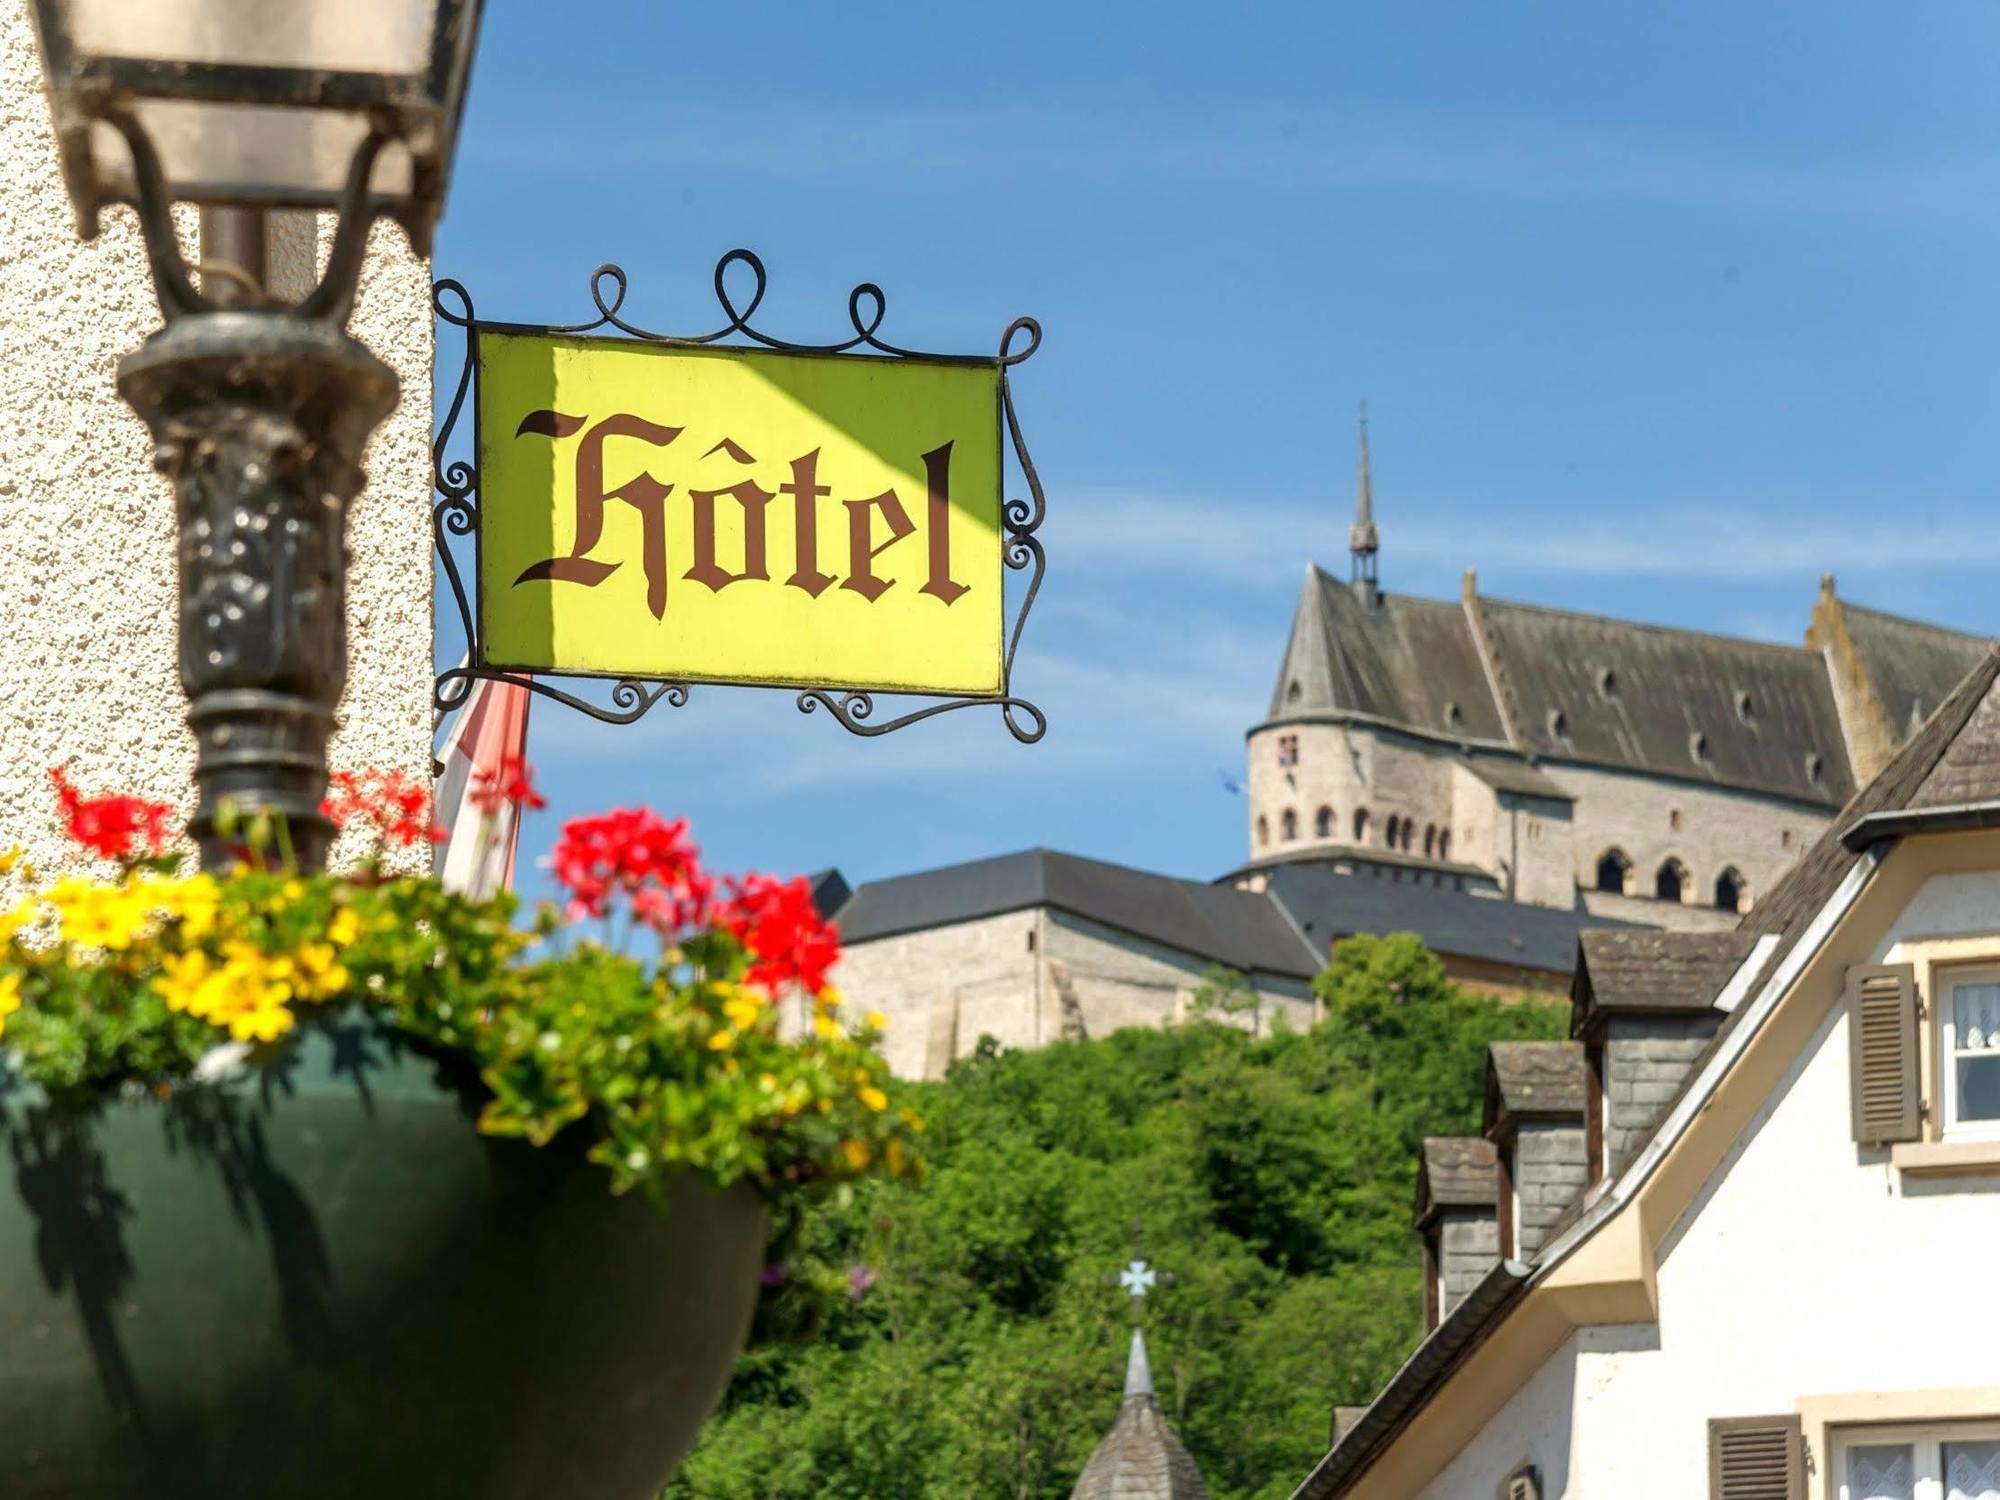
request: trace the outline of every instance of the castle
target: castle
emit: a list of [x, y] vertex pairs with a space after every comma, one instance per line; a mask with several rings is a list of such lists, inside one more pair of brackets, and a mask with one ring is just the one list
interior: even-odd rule
[[1238, 883], [1277, 863], [1304, 860], [1392, 861], [1417, 878], [1496, 887], [1508, 900], [1681, 930], [1732, 927], [1981, 658], [1984, 639], [1849, 605], [1826, 576], [1802, 647], [1766, 644], [1482, 597], [1469, 569], [1456, 601], [1386, 594], [1378, 585], [1379, 544], [1364, 422], [1349, 579], [1310, 566], [1266, 718], [1248, 733], [1250, 861]]
[[[986, 1038], [1018, 1047], [1222, 1012], [1253, 1028], [1313, 1019], [1312, 979], [1343, 935], [1413, 931], [1463, 987], [1501, 995], [1565, 992], [1584, 931], [1636, 927], [1701, 932], [1735, 927], [1986, 653], [1984, 639], [1847, 604], [1825, 578], [1802, 647], [1760, 643], [1482, 597], [1469, 571], [1456, 601], [1385, 593], [1364, 425], [1348, 579], [1309, 567], [1266, 717], [1247, 732], [1249, 859], [1213, 882], [1189, 881], [1037, 848], [847, 888], [834, 871], [823, 878], [822, 905], [837, 915], [847, 949], [837, 979], [855, 1003], [891, 1018], [885, 1051], [898, 1074], [934, 1078]], [[1216, 969], [1239, 976], [1241, 990], [1217, 994]]]

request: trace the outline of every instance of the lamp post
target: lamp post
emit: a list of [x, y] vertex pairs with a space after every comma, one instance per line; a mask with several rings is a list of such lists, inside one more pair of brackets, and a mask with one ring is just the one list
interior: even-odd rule
[[[364, 479], [359, 463], [368, 437], [399, 399], [395, 375], [346, 331], [372, 220], [393, 216], [426, 256], [445, 192], [482, 0], [32, 0], [63, 174], [83, 239], [97, 235], [101, 207], [122, 202], [135, 208], [164, 325], [119, 364], [118, 389], [152, 432], [156, 465], [174, 484], [178, 520], [179, 670], [197, 746], [198, 807], [190, 827], [208, 864], [227, 857], [218, 819], [226, 802], [242, 816], [282, 815], [302, 867], [321, 865], [332, 831], [319, 809], [326, 785], [326, 746], [346, 674], [346, 511]], [[308, 294], [288, 306], [269, 295], [264, 266], [264, 209], [330, 209], [338, 216], [323, 276]], [[177, 202], [202, 208], [202, 286], [198, 289], [178, 245], [171, 214]]]

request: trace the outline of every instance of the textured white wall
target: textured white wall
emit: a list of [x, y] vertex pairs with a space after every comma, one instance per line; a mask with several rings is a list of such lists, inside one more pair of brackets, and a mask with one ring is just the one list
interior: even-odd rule
[[[1708, 1418], [1789, 1413], [1804, 1398], [1862, 1393], [1986, 1388], [2000, 1413], [2000, 1305], [1985, 1289], [1981, 1258], [2000, 1238], [2000, 1180], [1976, 1177], [1908, 1179], [1850, 1140], [1847, 1020], [1844, 1005], [1825, 995], [1799, 998], [1833, 1007], [1806, 1050], [1663, 1247], [1659, 1270], [1660, 1324], [1580, 1330], [1424, 1491], [1424, 1500], [1485, 1496], [1523, 1455], [1543, 1466], [1546, 1499], [1705, 1495]], [[1989, 935], [2000, 955], [2000, 873], [1935, 877], [1925, 884], [1876, 950], [1877, 961], [1896, 961], [1906, 938]]]
[[[97, 241], [82, 245], [61, 183], [26, 0], [0, 0], [0, 577], [7, 584], [10, 627], [0, 643], [0, 843], [22, 842], [46, 869], [70, 857], [53, 815], [47, 768], [68, 761], [85, 787], [128, 790], [191, 810], [193, 750], [176, 673], [172, 498], [153, 471], [145, 428], [115, 394], [114, 365], [160, 323], [131, 213], [112, 210]], [[337, 764], [395, 766], [428, 775], [431, 584], [428, 519], [432, 341], [425, 265], [410, 253], [398, 229], [377, 225], [353, 328], [402, 378], [403, 402], [376, 437], [368, 459], [370, 481], [350, 521], [351, 680], [333, 753]]]

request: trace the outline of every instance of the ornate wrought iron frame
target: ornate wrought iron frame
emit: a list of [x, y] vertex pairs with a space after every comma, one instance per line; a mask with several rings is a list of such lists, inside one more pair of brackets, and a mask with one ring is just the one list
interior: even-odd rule
[[[738, 247], [719, 259], [712, 278], [715, 295], [728, 322], [714, 333], [678, 337], [643, 328], [620, 316], [629, 285], [625, 270], [614, 264], [600, 265], [590, 276], [590, 292], [599, 317], [568, 326], [481, 322], [466, 288], [454, 279], [439, 279], [432, 287], [432, 307], [439, 319], [465, 331], [464, 357], [451, 401], [433, 445], [433, 538], [467, 642], [467, 661], [436, 676], [433, 701], [440, 715], [461, 706], [476, 679], [511, 682], [610, 724], [635, 723], [662, 699], [677, 709], [690, 701], [689, 683], [627, 676], [614, 677], [608, 707], [551, 684], [546, 676], [486, 664], [483, 660], [474, 607], [449, 540], [471, 536], [475, 550], [474, 589], [479, 583], [476, 556], [480, 520], [476, 463], [445, 459], [475, 377], [480, 329], [558, 335], [588, 334], [609, 326], [635, 341], [692, 347], [711, 346], [738, 335], [748, 346], [798, 354], [835, 355], [870, 349], [875, 357], [997, 365], [1005, 434], [1031, 498], [1003, 501], [1003, 559], [1010, 570], [1032, 570], [1006, 639], [998, 694], [941, 699], [882, 722], [873, 722], [874, 695], [866, 688], [751, 682], [730, 685], [795, 690], [798, 710], [808, 714], [822, 707], [853, 735], [874, 737], [962, 708], [997, 705], [1008, 731], [1024, 745], [1043, 738], [1047, 718], [1037, 706], [1012, 692], [1016, 650], [1046, 572], [1046, 557], [1036, 533], [1046, 516], [1045, 494], [1019, 428], [1009, 377], [1011, 370], [1037, 352], [1043, 335], [1036, 319], [1020, 316], [1006, 327], [995, 356], [938, 355], [895, 346], [876, 336], [886, 314], [886, 296], [873, 282], [856, 285], [847, 297], [852, 337], [826, 344], [800, 344], [774, 338], [751, 325], [768, 287], [765, 266], [753, 252]], [[746, 267], [756, 279], [753, 293], [740, 311], [725, 282], [732, 265]], [[607, 302], [605, 284], [616, 286]], [[590, 674], [552, 674], [577, 679]]]

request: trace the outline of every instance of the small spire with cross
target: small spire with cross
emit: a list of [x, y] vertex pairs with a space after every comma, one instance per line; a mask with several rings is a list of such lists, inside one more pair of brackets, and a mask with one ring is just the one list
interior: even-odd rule
[[1133, 1243], [1132, 1258], [1116, 1277], [1119, 1284], [1132, 1298], [1132, 1317], [1135, 1328], [1142, 1320], [1144, 1300], [1156, 1286], [1173, 1283], [1175, 1279], [1171, 1273], [1162, 1273], [1146, 1260], [1143, 1251], [1143, 1222], [1135, 1220], [1133, 1227]]

